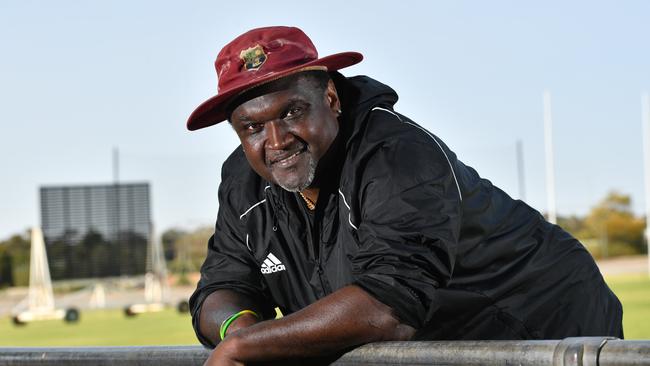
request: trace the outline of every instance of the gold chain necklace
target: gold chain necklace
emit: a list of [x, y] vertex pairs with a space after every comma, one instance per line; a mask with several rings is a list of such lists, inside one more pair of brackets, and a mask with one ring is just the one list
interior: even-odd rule
[[306, 204], [308, 209], [311, 211], [315, 210], [316, 206], [314, 202], [303, 194], [302, 192], [298, 192], [299, 194], [303, 199]]

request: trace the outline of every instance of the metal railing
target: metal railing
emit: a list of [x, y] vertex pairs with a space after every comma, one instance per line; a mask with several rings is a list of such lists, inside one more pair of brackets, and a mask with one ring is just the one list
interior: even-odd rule
[[[561, 340], [523, 341], [447, 341], [425, 342], [387, 342], [368, 344], [348, 352], [332, 364], [338, 366], [403, 365], [509, 365], [558, 366], [562, 365], [607, 366], [625, 366], [650, 365], [650, 341], [621, 340], [602, 337], [580, 337]], [[179, 366], [202, 365], [210, 351], [198, 346], [150, 346], [144, 347], [128, 346], [130, 347], [18, 348], [0, 348], [0, 365], [86, 365], [109, 366], [114, 365], [137, 366]]]

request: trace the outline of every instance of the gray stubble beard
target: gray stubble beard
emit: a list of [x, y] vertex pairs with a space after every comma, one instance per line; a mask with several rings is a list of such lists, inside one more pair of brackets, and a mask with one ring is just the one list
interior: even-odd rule
[[299, 192], [309, 187], [314, 180], [317, 164], [314, 158], [310, 154], [308, 165], [308, 172], [306, 178], [302, 181], [296, 182], [293, 184], [281, 183], [276, 177], [277, 184], [281, 187], [287, 191], [292, 192]]

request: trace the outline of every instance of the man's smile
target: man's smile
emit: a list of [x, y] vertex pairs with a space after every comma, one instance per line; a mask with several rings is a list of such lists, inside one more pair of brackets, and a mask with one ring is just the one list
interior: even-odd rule
[[277, 167], [284, 168], [289, 167], [295, 164], [299, 160], [301, 155], [307, 150], [306, 144], [302, 144], [302, 145], [296, 148], [292, 149], [288, 151], [279, 152], [269, 157], [268, 162], [269, 167], [273, 168]]

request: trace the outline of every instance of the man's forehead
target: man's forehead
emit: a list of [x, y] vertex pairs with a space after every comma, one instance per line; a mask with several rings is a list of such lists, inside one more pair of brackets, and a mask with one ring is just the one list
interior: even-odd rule
[[251, 99], [238, 105], [232, 113], [232, 119], [248, 119], [252, 118], [254, 114], [258, 114], [268, 112], [272, 113], [281, 112], [288, 107], [298, 103], [308, 103], [309, 101], [308, 94], [298, 92], [294, 89], [288, 89], [265, 94]]
[[231, 105], [231, 117], [240, 117], [239, 113], [252, 107], [255, 109], [266, 108], [270, 108], [279, 103], [286, 104], [292, 101], [309, 100], [314, 94], [314, 92], [317, 88], [309, 81], [305, 75], [296, 75], [298, 76], [280, 79], [254, 88], [236, 98]]

